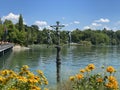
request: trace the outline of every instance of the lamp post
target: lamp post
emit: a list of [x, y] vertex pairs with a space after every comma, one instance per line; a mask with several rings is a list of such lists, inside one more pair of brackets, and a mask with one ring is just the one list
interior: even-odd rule
[[57, 73], [57, 81], [59, 84], [60, 80], [60, 71], [61, 67], [60, 63], [61, 65], [60, 53], [61, 49], [60, 44], [60, 35], [59, 28], [60, 30], [63, 26], [64, 28], [64, 25], [60, 25], [60, 22], [58, 21], [57, 20], [56, 25], [49, 26], [56, 30], [57, 37], [57, 41], [58, 41], [55, 48], [57, 49], [56, 61]]

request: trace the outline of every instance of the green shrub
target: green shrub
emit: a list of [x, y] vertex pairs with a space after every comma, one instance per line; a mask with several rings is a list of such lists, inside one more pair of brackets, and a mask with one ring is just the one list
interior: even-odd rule
[[84, 68], [86, 69], [82, 69], [79, 71], [81, 72], [73, 76], [70, 76], [70, 80], [72, 84], [73, 88], [73, 90], [118, 90], [119, 88], [119, 87], [116, 77], [114, 75], [116, 71], [112, 66], [108, 66], [105, 71], [104, 73], [100, 74], [94, 74], [92, 73], [95, 68], [95, 65], [94, 64], [90, 64], [86, 67]]
[[45, 85], [49, 84], [48, 83], [47, 79], [44, 75], [44, 74], [41, 70], [37, 70], [37, 73], [39, 74], [36, 75], [30, 71], [28, 66], [26, 65], [25, 65], [21, 68], [20, 72], [15, 72], [12, 70], [6, 70], [8, 69], [4, 70], [1, 70], [0, 73], [0, 90], [47, 90], [49, 89], [45, 88]]

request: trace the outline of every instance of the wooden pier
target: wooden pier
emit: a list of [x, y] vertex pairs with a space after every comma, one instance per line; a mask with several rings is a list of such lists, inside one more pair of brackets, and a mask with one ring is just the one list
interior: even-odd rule
[[6, 44], [1, 44], [0, 47], [0, 56], [3, 55], [9, 51], [13, 49], [11, 48], [13, 48], [14, 44], [8, 43]]

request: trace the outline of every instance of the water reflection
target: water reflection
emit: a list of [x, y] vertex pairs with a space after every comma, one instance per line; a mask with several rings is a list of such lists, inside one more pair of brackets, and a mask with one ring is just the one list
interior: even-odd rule
[[[79, 69], [84, 67], [88, 64], [90, 63], [94, 63], [97, 67], [97, 70], [100, 71], [98, 67], [100, 67], [103, 65], [107, 66], [110, 65], [114, 66], [117, 69], [118, 73], [116, 73], [117, 77], [120, 77], [119, 74], [120, 70], [119, 65], [120, 67], [119, 59], [120, 61], [120, 47], [91, 47], [73, 46], [69, 47], [67, 46], [63, 46], [61, 52], [61, 65], [56, 65], [56, 50], [54, 47], [46, 48], [46, 46], [32, 46], [31, 49], [23, 51], [17, 52], [15, 52], [9, 53], [4, 56], [0, 57], [0, 68], [6, 68], [13, 69], [20, 68], [21, 66], [26, 64], [30, 66], [30, 70], [35, 71], [37, 70], [35, 69], [40, 69], [44, 71], [45, 74], [48, 79], [50, 85], [56, 85], [56, 76], [58, 80], [67, 80], [69, 76], [73, 75], [78, 72], [79, 72]], [[56, 68], [57, 66], [58, 68], [58, 69]]]
[[58, 85], [61, 81], [61, 74], [60, 76], [61, 72], [61, 64], [60, 63], [56, 63], [56, 70], [57, 68], [56, 73], [56, 74], [57, 79], [56, 77], [57, 80]]
[[[9, 66], [8, 62], [9, 63], [11, 59], [12, 57], [12, 51], [7, 52], [4, 56], [1, 56], [0, 61], [0, 69], [8, 68], [7, 67], [8, 64]], [[7, 61], [8, 63], [6, 63]]]

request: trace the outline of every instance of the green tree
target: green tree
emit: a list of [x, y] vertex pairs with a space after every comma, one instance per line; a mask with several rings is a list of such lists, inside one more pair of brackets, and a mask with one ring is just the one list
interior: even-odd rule
[[4, 28], [2, 24], [0, 26], [0, 41], [2, 41], [3, 34], [4, 32]]
[[0, 17], [0, 26], [2, 23], [2, 21]]
[[21, 32], [19, 31], [15, 34], [17, 34], [17, 43], [21, 45], [26, 45], [26, 32], [22, 31]]
[[23, 31], [24, 30], [23, 19], [22, 14], [20, 14], [19, 19], [18, 25], [18, 29], [19, 31]]
[[72, 39], [72, 42], [78, 43], [82, 40], [83, 42], [85, 40], [83, 32], [77, 29], [73, 31], [72, 31], [71, 35]]

